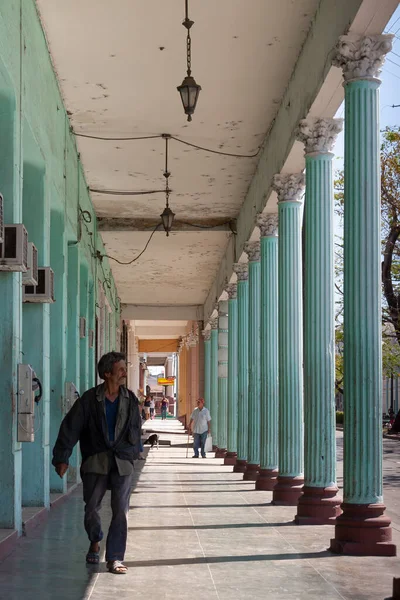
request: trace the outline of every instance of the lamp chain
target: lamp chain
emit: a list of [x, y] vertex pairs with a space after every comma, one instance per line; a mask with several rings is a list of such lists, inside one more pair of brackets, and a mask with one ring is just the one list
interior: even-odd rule
[[187, 30], [187, 37], [186, 41], [187, 53], [187, 75], [190, 76], [191, 74], [191, 45], [190, 28], [192, 27], [193, 23], [194, 22], [189, 19], [188, 12], [188, 0], [185, 0], [185, 18], [182, 24]]
[[168, 169], [168, 146], [169, 136], [165, 135], [165, 141], [166, 145], [165, 152], [165, 168], [164, 173], [163, 173], [166, 180], [165, 194], [166, 196], [166, 206], [168, 209], [169, 205], [169, 197], [170, 193], [169, 182], [169, 178], [171, 174]]
[[187, 75], [190, 76], [191, 74], [191, 42], [190, 31], [188, 28], [187, 33]]

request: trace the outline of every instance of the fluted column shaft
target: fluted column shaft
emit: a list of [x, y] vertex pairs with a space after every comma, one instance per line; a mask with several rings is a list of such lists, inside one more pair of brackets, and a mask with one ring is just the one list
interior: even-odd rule
[[[252, 250], [248, 252], [249, 261], [248, 266], [249, 298], [249, 352], [248, 356], [249, 360], [248, 414], [248, 445], [247, 468], [244, 474], [244, 479], [256, 480], [258, 474], [260, 458], [260, 340], [261, 294], [260, 295], [261, 273], [259, 242], [251, 243], [245, 245], [245, 250], [251, 246]], [[256, 246], [255, 252], [253, 246]]]
[[232, 283], [228, 291], [229, 295], [228, 310], [228, 404], [227, 413], [228, 419], [227, 442], [227, 455], [225, 459], [225, 464], [235, 464], [237, 455], [237, 436], [238, 414], [238, 321], [237, 298], [237, 285]]
[[248, 354], [248, 320], [249, 322], [248, 296], [249, 292], [247, 279], [242, 280], [238, 279], [237, 288], [238, 324], [238, 412], [237, 447], [237, 461], [233, 471], [238, 472], [243, 472], [246, 468], [248, 453]]
[[290, 477], [297, 477], [303, 473], [303, 418], [302, 327], [301, 226], [301, 210], [302, 206], [300, 202], [280, 202], [279, 207], [279, 295], [280, 301], [279, 322], [279, 395], [280, 403], [279, 418], [280, 426], [279, 430], [280, 436], [279, 450], [280, 462], [280, 475]]
[[211, 382], [211, 341], [210, 336], [211, 336], [210, 332], [204, 340], [204, 394], [205, 404], [207, 408], [210, 408]]
[[344, 502], [370, 504], [382, 502], [382, 480], [381, 387], [382, 383], [381, 350], [381, 258], [379, 137], [378, 114], [378, 93], [379, 81], [350, 81], [345, 88], [345, 194], [346, 202], [344, 214], [344, 382], [346, 409], [344, 432], [345, 455], [344, 460]]
[[210, 408], [212, 433], [213, 441], [213, 446], [218, 446], [218, 328], [212, 328], [211, 335], [211, 366], [210, 373], [211, 371], [210, 394], [211, 404]]
[[302, 174], [275, 176], [274, 181], [280, 184], [274, 188], [278, 190], [279, 228], [278, 256], [279, 272], [278, 277], [279, 311], [278, 320], [279, 334], [279, 475], [273, 491], [273, 500], [274, 504], [296, 505], [303, 485], [303, 350], [302, 337], [302, 276], [301, 243], [302, 207], [300, 195], [304, 186]]
[[305, 256], [304, 307], [304, 399], [305, 421], [305, 467], [304, 472], [305, 486], [320, 487], [329, 487], [335, 485], [336, 481], [334, 371], [334, 305], [333, 238], [333, 205], [332, 154], [306, 156], [306, 193], [304, 223]]
[[218, 311], [218, 401], [218, 450], [215, 457], [224, 458], [226, 454], [227, 442], [227, 414], [228, 392], [228, 301], [220, 301]]
[[304, 406], [305, 420], [304, 457], [304, 483], [303, 494], [299, 499], [296, 522], [300, 524], [332, 524], [341, 511], [336, 480], [335, 394], [334, 386], [335, 370], [334, 289], [333, 202], [332, 155], [329, 151], [342, 127], [342, 121], [337, 119], [310, 118], [300, 122], [298, 137], [306, 145], [306, 189], [303, 228], [304, 238]]
[[380, 173], [379, 128], [379, 80], [375, 78], [385, 55], [391, 48], [391, 36], [343, 36], [337, 48], [336, 63], [342, 66], [345, 81], [344, 256], [344, 399], [345, 409], [344, 432], [344, 501], [342, 505], [343, 513], [336, 521], [335, 538], [331, 542], [331, 549], [336, 552], [351, 554], [394, 555], [397, 549], [391, 542], [390, 519], [384, 515], [382, 491], [382, 441], [381, 414], [382, 408], [381, 285]]
[[[256, 489], [272, 490], [275, 484], [278, 471], [278, 410], [279, 406], [278, 399], [279, 388], [278, 363], [278, 238], [274, 230], [265, 233], [260, 226], [261, 232], [261, 370], [261, 396], [260, 419], [261, 424], [260, 447], [260, 472], [256, 484]], [[274, 216], [275, 224], [277, 229], [277, 216]]]

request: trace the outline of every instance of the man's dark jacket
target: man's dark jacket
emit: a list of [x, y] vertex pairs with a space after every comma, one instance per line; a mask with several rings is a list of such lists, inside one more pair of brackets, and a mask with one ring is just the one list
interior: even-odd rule
[[107, 425], [104, 407], [104, 402], [99, 401], [96, 393], [99, 389], [95, 387], [84, 393], [74, 404], [63, 420], [56, 443], [53, 450], [53, 465], [64, 463], [69, 464], [69, 459], [75, 445], [79, 440], [83, 466], [90, 456], [106, 452], [109, 456], [113, 455], [122, 460], [126, 460], [132, 463], [139, 456], [140, 448], [140, 442], [141, 422], [138, 398], [129, 390], [124, 390], [129, 396], [129, 406], [127, 418], [115, 442], [109, 442], [108, 438]]

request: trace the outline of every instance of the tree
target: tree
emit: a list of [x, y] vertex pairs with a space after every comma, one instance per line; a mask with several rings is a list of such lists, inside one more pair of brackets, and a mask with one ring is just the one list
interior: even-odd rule
[[[400, 371], [400, 127], [387, 128], [382, 133], [381, 158], [381, 196], [382, 242], [382, 287], [383, 291], [382, 308], [382, 335], [383, 343], [382, 347], [383, 373], [387, 378]], [[341, 235], [336, 235], [335, 246], [336, 340], [336, 390], [342, 393], [343, 377], [343, 239]], [[341, 227], [343, 224], [344, 192], [344, 171], [339, 171], [334, 182], [335, 188], [335, 213]]]
[[383, 141], [381, 149], [381, 186], [382, 208], [381, 214], [382, 218], [382, 252], [383, 256], [382, 267], [382, 279], [384, 299], [383, 310], [383, 322], [389, 324], [388, 335], [395, 338], [400, 346], [400, 248], [399, 244], [400, 228], [400, 127], [394, 128], [386, 128], [383, 133]]

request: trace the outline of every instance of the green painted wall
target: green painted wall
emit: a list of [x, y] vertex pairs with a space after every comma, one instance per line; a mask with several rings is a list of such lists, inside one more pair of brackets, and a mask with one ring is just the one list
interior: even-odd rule
[[[104, 252], [82, 167], [50, 59], [34, 0], [1, 0], [0, 6], [0, 190], [5, 200], [5, 223], [25, 223], [29, 237], [37, 246], [39, 266], [51, 266], [55, 274], [55, 304], [22, 305], [21, 274], [0, 272], [0, 378], [4, 397], [0, 409], [0, 527], [21, 529], [21, 505], [49, 506], [49, 490], [65, 491], [65, 484], [54, 475], [50, 466], [51, 451], [63, 413], [65, 381], [73, 381], [86, 387], [95, 383], [95, 348], [89, 348], [89, 339], [79, 339], [79, 316], [87, 316], [87, 332], [94, 327], [100, 286], [103, 290], [110, 306], [110, 347], [115, 346], [115, 335], [119, 320], [119, 304], [110, 266], [106, 257], [101, 263], [96, 257], [97, 251]], [[19, 362], [30, 362], [44, 384], [43, 399], [38, 408], [36, 423], [37, 430], [35, 443], [17, 443], [17, 366]]]

